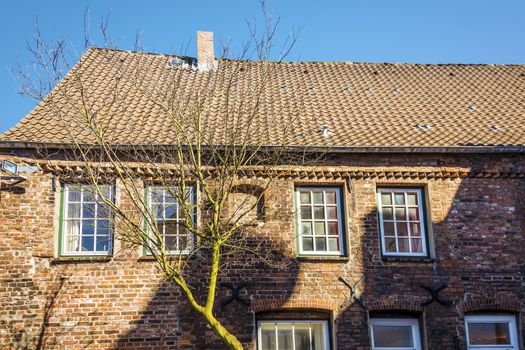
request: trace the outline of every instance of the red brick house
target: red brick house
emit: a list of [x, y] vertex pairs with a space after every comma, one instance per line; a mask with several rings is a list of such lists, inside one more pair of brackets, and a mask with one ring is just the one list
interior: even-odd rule
[[[279, 194], [270, 205], [295, 214], [260, 226], [260, 235], [272, 235], [284, 243], [283, 255], [293, 258], [290, 269], [276, 271], [239, 264], [228, 276], [232, 289], [240, 288], [238, 299], [220, 309], [221, 321], [251, 349], [523, 349], [525, 330], [525, 67], [520, 65], [441, 65], [311, 62], [279, 63], [271, 63], [271, 76], [264, 95], [265, 113], [285, 122], [293, 119], [295, 124], [288, 140], [290, 147], [300, 146], [330, 154], [321, 166], [291, 168], [288, 175], [275, 182], [269, 190]], [[151, 260], [144, 258], [140, 250], [120, 251], [110, 231], [97, 227], [96, 233], [80, 233], [72, 239], [64, 228], [68, 218], [86, 220], [79, 211], [76, 218], [70, 208], [90, 204], [82, 189], [69, 188], [63, 178], [75, 168], [63, 154], [74, 138], [90, 143], [90, 133], [79, 128], [74, 136], [49, 106], [42, 102], [14, 128], [0, 136], [0, 159], [4, 161], [0, 198], [0, 282], [0, 344], [2, 348], [55, 348], [218, 349], [224, 346], [186, 304], [179, 290], [165, 282]], [[210, 133], [220, 129], [221, 78], [227, 70], [237, 69], [245, 75], [241, 89], [249, 89], [259, 82], [252, 76], [259, 63], [218, 59], [203, 67], [173, 56], [91, 48], [73, 69], [85, 73], [91, 103], [103, 100], [117, 80], [122, 84], [122, 98], [107, 121], [107, 134], [114, 145], [162, 145], [171, 143], [169, 126], [132, 84], [126, 85], [131, 70], [160, 83], [178, 76], [185, 91], [197, 90], [207, 81], [214, 81], [214, 103], [205, 106]], [[261, 120], [257, 132], [265, 143], [272, 144], [279, 133], [278, 125]], [[233, 291], [223, 287], [218, 301], [227, 299]], [[115, 201], [126, 199], [118, 193], [118, 184], [107, 184], [116, 187]], [[71, 83], [68, 75], [56, 89]], [[16, 177], [12, 172], [13, 163], [19, 168]], [[103, 213], [95, 219], [104, 223]]]

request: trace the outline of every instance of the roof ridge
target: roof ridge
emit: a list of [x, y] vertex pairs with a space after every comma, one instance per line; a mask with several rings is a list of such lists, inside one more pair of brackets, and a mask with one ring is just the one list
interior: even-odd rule
[[[474, 66], [488, 67], [486, 66], [509, 67], [525, 67], [525, 63], [421, 63], [399, 62], [377, 62], [355, 61], [270, 61], [265, 61], [266, 62], [276, 64], [339, 64], [362, 65], [394, 66], [455, 66], [453, 67], [462, 66], [466, 66], [470, 67]], [[91, 47], [86, 51], [95, 50], [114, 52], [119, 52], [129, 54], [141, 54], [165, 57], [190, 58], [195, 59], [193, 56], [145, 51], [140, 51], [99, 47]], [[219, 57], [215, 59], [222, 61], [243, 62], [262, 62], [257, 60], [244, 59], [223, 58]]]

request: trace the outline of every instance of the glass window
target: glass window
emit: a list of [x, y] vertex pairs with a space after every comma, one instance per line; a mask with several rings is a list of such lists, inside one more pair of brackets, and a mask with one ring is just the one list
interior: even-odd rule
[[63, 190], [63, 207], [61, 229], [61, 255], [69, 256], [82, 255], [107, 255], [111, 254], [112, 244], [112, 217], [110, 206], [104, 202], [103, 197], [113, 202], [113, 189], [111, 185], [102, 185], [98, 186], [103, 196], [101, 197], [94, 186], [83, 184], [65, 184]]
[[468, 349], [518, 349], [517, 333], [516, 326], [516, 321], [514, 316], [466, 316], [465, 318], [467, 339]]
[[[189, 253], [193, 246], [193, 236], [187, 229], [185, 213], [192, 212], [190, 225], [195, 222], [195, 203], [193, 187], [189, 187], [184, 199], [189, 206], [187, 210], [181, 209], [179, 192], [179, 188], [156, 186], [151, 186], [147, 188], [148, 198], [148, 203], [152, 217], [158, 230], [162, 243], [168, 254], [172, 254]], [[153, 230], [149, 226], [150, 235], [154, 236]]]
[[341, 197], [340, 188], [298, 188], [296, 192], [298, 213], [297, 211], [297, 219], [299, 242], [299, 248], [300, 254], [311, 255], [339, 255], [343, 254], [343, 242], [342, 235], [343, 229]]
[[392, 256], [427, 256], [425, 225], [423, 210], [423, 201], [421, 189], [385, 188], [380, 188], [378, 191], [378, 211], [380, 223], [381, 244], [383, 255]]
[[417, 350], [421, 349], [421, 342], [419, 332], [418, 319], [384, 318], [375, 318], [371, 320], [372, 349], [380, 349]]
[[258, 350], [326, 350], [330, 349], [327, 325], [327, 321], [260, 321], [258, 324]]

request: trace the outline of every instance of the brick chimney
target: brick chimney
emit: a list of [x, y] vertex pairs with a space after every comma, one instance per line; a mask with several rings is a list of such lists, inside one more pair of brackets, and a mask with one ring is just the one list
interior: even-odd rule
[[198, 70], [204, 72], [209, 71], [216, 70], [217, 66], [214, 56], [214, 51], [213, 32], [209, 32], [197, 31], [197, 43], [198, 55], [197, 60], [198, 66]]

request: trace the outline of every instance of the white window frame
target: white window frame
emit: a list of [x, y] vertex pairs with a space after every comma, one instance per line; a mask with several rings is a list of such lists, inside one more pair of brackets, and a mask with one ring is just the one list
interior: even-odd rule
[[[345, 254], [343, 235], [343, 226], [345, 221], [343, 219], [343, 205], [342, 201], [341, 188], [336, 186], [330, 187], [319, 187], [297, 186], [295, 190], [296, 200], [296, 215], [297, 235], [299, 242], [299, 254], [302, 256], [341, 256]], [[326, 190], [335, 191], [336, 195], [337, 220], [338, 226], [339, 251], [328, 251], [328, 241], [326, 244], [327, 251], [319, 251], [315, 250], [315, 238], [313, 244], [314, 250], [310, 251], [305, 251], [303, 248], [303, 241], [301, 231], [301, 209], [300, 194], [301, 190], [312, 191], [328, 191]], [[328, 219], [323, 219], [325, 226], [325, 232], [328, 232], [327, 225]], [[326, 200], [323, 206], [326, 215]], [[314, 221], [314, 214], [312, 211], [312, 224]], [[327, 233], [324, 237], [328, 237]], [[312, 207], [313, 209], [313, 202]]]
[[[293, 347], [295, 350], [295, 329], [294, 325], [300, 323], [307, 323], [309, 324], [314, 323], [323, 325], [324, 346], [324, 350], [331, 350], [330, 343], [328, 325], [328, 321], [324, 320], [288, 320], [262, 320], [257, 322], [257, 350], [262, 350], [262, 343], [261, 339], [262, 337], [262, 324], [274, 324], [276, 329], [275, 328], [276, 346], [279, 350], [278, 339], [278, 332], [277, 328], [279, 323], [292, 323], [292, 333]], [[312, 349], [311, 339], [311, 326], [309, 326], [310, 336], [310, 349]]]
[[[426, 227], [427, 222], [424, 209], [423, 194], [421, 188], [399, 187], [381, 187], [377, 189], [377, 198], [380, 229], [382, 255], [385, 256], [420, 257], [428, 257], [427, 241], [428, 237]], [[395, 205], [395, 207], [404, 207], [406, 211], [406, 215], [408, 216], [408, 205], [406, 201], [406, 192], [414, 192], [417, 194], [419, 219], [421, 235], [422, 252], [418, 253], [410, 252], [399, 252], [397, 240], [397, 225], [394, 224], [396, 232], [396, 252], [386, 252], [386, 246], [384, 228], [383, 207], [381, 195], [383, 193], [393, 193], [403, 193], [405, 196], [405, 205]], [[411, 232], [410, 225], [407, 225], [408, 238], [410, 250], [412, 249]], [[396, 222], [395, 217], [395, 210], [393, 210], [393, 222]], [[392, 207], [394, 208], [394, 203], [392, 203]]]
[[[467, 347], [468, 349], [485, 350], [513, 350], [511, 349], [519, 350], [519, 345], [517, 331], [516, 317], [511, 315], [473, 315], [471, 316], [465, 316], [465, 327]], [[508, 324], [511, 343], [505, 345], [501, 344], [489, 345], [470, 345], [470, 341], [469, 337], [468, 326], [469, 323], [504, 323]]]
[[[84, 195], [84, 190], [81, 191], [80, 205], [81, 209], [81, 218], [69, 218], [69, 187], [88, 187], [95, 188], [89, 184], [63, 184], [62, 220], [61, 221], [61, 247], [60, 256], [108, 256], [112, 255], [113, 243], [113, 226], [110, 226], [108, 237], [108, 249], [104, 251], [67, 251], [67, 223], [69, 220], [76, 219], [80, 220], [80, 236], [82, 236], [81, 231], [82, 233], [83, 211], [82, 207]], [[99, 186], [106, 186], [110, 188], [110, 199], [114, 202], [114, 191], [115, 189], [113, 185], [104, 185]], [[95, 220], [93, 248], [96, 249], [96, 233], [97, 227], [96, 223], [99, 218], [92, 218]], [[106, 219], [110, 219], [110, 225], [112, 225], [112, 216]], [[96, 209], [98, 213], [98, 203], [95, 203]]]
[[[192, 253], [195, 245], [195, 237], [190, 231], [188, 234], [189, 245], [188, 243], [188, 249], [182, 250], [171, 250], [165, 252], [169, 255], [188, 255]], [[170, 186], [156, 185], [147, 185], [146, 188], [146, 192], [148, 209], [154, 220], [157, 220], [152, 211], [152, 189], [166, 188], [170, 188]], [[195, 207], [196, 199], [196, 192], [194, 186], [188, 186], [189, 193], [189, 197], [193, 203], [191, 204]], [[192, 216], [193, 223], [195, 226], [197, 219], [197, 214], [195, 211]], [[146, 225], [147, 227], [148, 235], [153, 235], [150, 225]], [[164, 194], [163, 199], [163, 205], [165, 208], [165, 202], [166, 198]], [[177, 219], [173, 221], [179, 221], [178, 214], [178, 208], [177, 210]], [[146, 251], [146, 255], [151, 255], [150, 251]]]
[[[422, 350], [421, 341], [421, 336], [419, 330], [419, 320], [416, 318], [371, 318], [371, 342], [373, 350]], [[411, 328], [413, 344], [413, 347], [376, 347], [374, 343], [374, 326], [410, 326]]]

